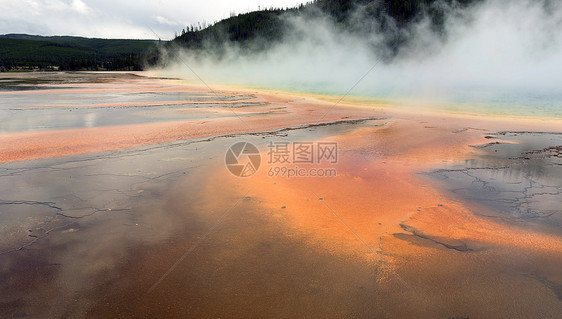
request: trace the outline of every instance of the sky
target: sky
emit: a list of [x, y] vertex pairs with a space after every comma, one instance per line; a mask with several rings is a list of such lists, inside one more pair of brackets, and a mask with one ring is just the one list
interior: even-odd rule
[[0, 34], [17, 33], [23, 33], [39, 35], [67, 35], [91, 37], [114, 38], [156, 39], [156, 35], [163, 40], [173, 38], [175, 32], [180, 32], [185, 26], [201, 22], [212, 23], [228, 17], [231, 12], [242, 13], [270, 7], [292, 7], [306, 1], [290, 0], [174, 0], [0, 0]]

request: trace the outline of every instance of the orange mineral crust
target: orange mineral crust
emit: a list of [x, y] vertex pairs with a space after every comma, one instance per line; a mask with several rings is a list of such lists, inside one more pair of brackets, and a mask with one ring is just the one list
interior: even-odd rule
[[[239, 133], [247, 133], [277, 130], [292, 127], [368, 118], [381, 115], [380, 111], [341, 106], [334, 108], [327, 112], [333, 104], [287, 95], [266, 92], [256, 95], [254, 91], [243, 92], [214, 92], [208, 101], [149, 102], [133, 103], [116, 103], [73, 105], [45, 104], [28, 106], [48, 108], [64, 106], [69, 107], [103, 107], [169, 105], [190, 105], [205, 104], [205, 107], [193, 109], [179, 108], [161, 111], [157, 114], [151, 114], [153, 121], [145, 124], [87, 128], [34, 132], [8, 133], [0, 134], [0, 162], [17, 161], [113, 150], [123, 148], [189, 139]], [[179, 115], [189, 113], [207, 115], [208, 119], [191, 121], [158, 120], [158, 115], [167, 114], [173, 118], [174, 112]], [[194, 92], [195, 88], [175, 84], [152, 90], [151, 92]], [[40, 94], [63, 96], [68, 93], [77, 94], [86, 93], [83, 89], [68, 89], [38, 90]], [[115, 84], [116, 88], [109, 90], [105, 88], [94, 88], [86, 91], [102, 95], [120, 90], [119, 84]], [[134, 93], [147, 89], [142, 85], [129, 89]], [[229, 101], [217, 101], [216, 97], [226, 97]], [[234, 103], [241, 103], [244, 107], [230, 107]], [[23, 91], [19, 94], [37, 94], [32, 91]], [[208, 104], [216, 104], [210, 108]]]
[[[67, 156], [207, 137], [203, 144], [186, 143], [177, 148], [149, 148], [123, 156], [97, 156], [83, 165], [58, 166], [54, 169], [22, 169], [5, 176], [4, 191], [17, 200], [1, 203], [15, 213], [2, 215], [12, 218], [41, 213], [52, 220], [45, 225], [28, 217], [6, 233], [7, 243], [17, 229], [18, 240], [28, 240], [28, 229], [35, 238], [25, 249], [12, 249], [3, 263], [5, 278], [0, 294], [10, 316], [43, 314], [50, 309], [51, 317], [188, 317], [449, 318], [558, 318], [562, 312], [562, 236], [559, 229], [540, 218], [526, 218], [498, 209], [493, 196], [492, 204], [463, 195], [428, 172], [468, 166], [467, 162], [492, 158], [504, 164], [487, 168], [498, 171], [509, 159], [526, 168], [553, 163], [551, 172], [558, 168], [558, 137], [562, 131], [561, 119], [530, 119], [442, 113], [361, 103], [337, 103], [335, 98], [219, 86], [211, 93], [205, 86], [128, 74], [95, 74], [96, 82], [51, 84], [37, 90], [0, 93], [6, 99], [25, 98], [19, 107], [63, 111], [143, 106], [130, 112], [150, 119], [143, 123], [35, 131], [5, 131], [0, 136], [0, 162], [25, 167], [25, 160]], [[276, 140], [338, 143], [338, 161], [310, 165], [337, 173], [326, 177], [301, 177], [271, 176], [267, 143]], [[255, 175], [241, 179], [228, 172], [224, 155], [231, 144], [248, 140], [257, 145], [262, 163]], [[528, 190], [547, 172], [527, 170], [514, 182], [501, 175], [491, 175], [498, 189], [491, 188], [478, 174], [460, 176], [484, 193], [498, 191], [503, 184], [524, 189], [519, 201], [532, 197]], [[556, 176], [535, 190], [555, 203], [562, 188]], [[79, 105], [64, 102], [68, 94], [96, 94], [117, 100], [87, 101]], [[502, 153], [501, 148], [531, 141], [526, 158], [518, 158], [522, 151]], [[121, 94], [149, 92], [152, 100], [129, 101]], [[543, 136], [508, 136], [501, 131], [547, 133]], [[194, 99], [176, 100], [161, 93], [185, 94]], [[310, 168], [305, 165], [285, 164], [285, 168]], [[177, 119], [186, 114], [197, 115], [196, 119]], [[148, 110], [155, 105], [166, 105], [165, 109]], [[43, 93], [44, 103], [35, 102]], [[51, 304], [63, 305], [52, 310]]]
[[[441, 310], [433, 303], [422, 316], [417, 310], [424, 302], [424, 298], [438, 298], [445, 309], [453, 308], [472, 317], [492, 317], [507, 313], [515, 315], [552, 315], [560, 309], [560, 301], [553, 292], [532, 279], [537, 277], [554, 284], [562, 281], [558, 267], [562, 262], [562, 238], [537, 228], [504, 222], [500, 219], [484, 217], [496, 215], [490, 209], [474, 203], [468, 203], [442, 189], [433, 181], [419, 174], [423, 171], [450, 162], [459, 161], [475, 150], [469, 146], [487, 142], [482, 133], [513, 127], [506, 122], [466, 121], [461, 122], [479, 129], [463, 129], [458, 119], [443, 120], [439, 117], [426, 117], [421, 120], [395, 118], [382, 127], [360, 128], [349, 134], [329, 137], [326, 141], [338, 141], [340, 148], [340, 158], [336, 166], [338, 177], [308, 178], [267, 177], [267, 166], [257, 174], [247, 179], [228, 178], [219, 173], [209, 180], [219, 193], [240, 190], [239, 196], [254, 197], [259, 204], [258, 213], [280, 224], [290, 238], [296, 230], [307, 244], [316, 251], [370, 263], [377, 270], [375, 276], [382, 289], [405, 305], [402, 309], [393, 311], [393, 315], [430, 317], [442, 314]], [[528, 299], [534, 296], [544, 301], [541, 305], [534, 304]], [[514, 300], [521, 305], [515, 310], [507, 306]], [[503, 295], [497, 295], [497, 287], [511, 291]], [[533, 128], [532, 123], [523, 122], [521, 128]], [[531, 272], [531, 277], [520, 275]], [[268, 158], [264, 151], [261, 158]], [[468, 278], [459, 282], [458, 277]]]
[[[395, 120], [383, 128], [361, 128], [350, 134], [331, 137], [329, 141], [337, 141], [340, 147], [340, 160], [333, 168], [337, 169], [337, 177], [277, 178], [268, 177], [266, 168], [248, 180], [239, 182], [248, 184], [273, 214], [297, 228], [327, 243], [334, 241], [333, 250], [342, 243], [352, 243], [358, 251], [363, 244], [357, 237], [361, 237], [370, 246], [376, 248], [382, 245], [381, 236], [405, 232], [415, 232], [419, 235], [440, 238], [448, 238], [461, 249], [464, 242], [497, 244], [502, 246], [541, 250], [545, 252], [562, 252], [562, 242], [559, 237], [522, 229], [471, 214], [471, 209], [449, 194], [439, 190], [433, 182], [419, 174], [424, 170], [461, 159], [474, 149], [468, 146], [486, 142], [479, 130], [457, 131], [455, 120], [440, 124], [433, 122], [430, 129], [427, 124], [401, 120]], [[335, 214], [339, 215], [359, 236], [355, 236], [347, 227], [343, 227]], [[340, 246], [342, 251], [351, 251]], [[268, 158], [265, 152], [261, 158]]]

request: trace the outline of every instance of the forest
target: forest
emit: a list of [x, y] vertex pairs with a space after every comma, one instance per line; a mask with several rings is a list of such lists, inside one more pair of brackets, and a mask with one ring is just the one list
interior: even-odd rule
[[29, 70], [143, 70], [146, 53], [156, 48], [156, 41], [146, 40], [99, 39], [65, 36], [53, 36], [49, 37], [20, 34], [0, 35], [0, 71], [18, 70], [22, 71]]
[[199, 23], [184, 27], [172, 41], [94, 39], [75, 37], [47, 37], [16, 34], [0, 35], [0, 71], [35, 69], [52, 70], [141, 70], [146, 67], [165, 63], [165, 52], [170, 49], [183, 48], [202, 53], [212, 50], [215, 55], [220, 55], [225, 49], [227, 44], [236, 44], [244, 50], [255, 52], [265, 50], [282, 41], [293, 32], [286, 18], [293, 16], [312, 17], [329, 17], [338, 28], [360, 36], [375, 33], [384, 35], [384, 44], [391, 57], [409, 40], [407, 32], [402, 32], [421, 19], [430, 18], [432, 31], [441, 36], [446, 36], [443, 24], [447, 8], [465, 9], [477, 4], [483, 0], [408, 0], [404, 1], [388, 0], [316, 0], [291, 8], [269, 8], [242, 14], [232, 13], [229, 18], [208, 25]]
[[[264, 50], [281, 41], [291, 32], [286, 17], [292, 15], [299, 15], [311, 17], [320, 16], [327, 16], [341, 29], [360, 35], [378, 32], [385, 35], [386, 45], [394, 51], [398, 50], [400, 46], [408, 41], [407, 34], [400, 32], [423, 18], [429, 18], [433, 32], [444, 35], [445, 30], [443, 26], [446, 8], [466, 9], [482, 1], [480, 0], [408, 0], [404, 1], [388, 0], [316, 0], [299, 6], [295, 8], [271, 8], [243, 14], [236, 15], [208, 26], [199, 24], [186, 27], [171, 41], [164, 46], [169, 48], [177, 46], [194, 50], [213, 50], [218, 52], [228, 43], [236, 43], [251, 50]], [[151, 56], [151, 62], [156, 63], [159, 56]]]

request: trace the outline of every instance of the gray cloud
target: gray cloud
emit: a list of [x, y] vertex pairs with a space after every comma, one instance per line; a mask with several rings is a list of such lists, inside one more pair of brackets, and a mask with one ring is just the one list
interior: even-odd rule
[[209, 23], [228, 17], [231, 12], [239, 13], [270, 6], [281, 7], [293, 6], [302, 1], [294, 0], [247, 0], [239, 1], [217, 0], [207, 1], [157, 0], [120, 0], [20, 0], [16, 1], [0, 0], [0, 11], [2, 15], [0, 22], [0, 34], [11, 33], [24, 33], [44, 35], [74, 35], [90, 37], [117, 38], [156, 38], [150, 29], [152, 29], [163, 39], [171, 39], [175, 32], [188, 25], [203, 21]]

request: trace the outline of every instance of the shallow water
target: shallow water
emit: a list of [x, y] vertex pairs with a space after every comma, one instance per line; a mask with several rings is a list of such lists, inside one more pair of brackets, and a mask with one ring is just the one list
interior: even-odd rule
[[[249, 96], [227, 96], [201, 92], [162, 92], [155, 88], [148, 87], [143, 91], [109, 91], [104, 94], [83, 92], [73, 93], [65, 84], [83, 84], [79, 89], [99, 88], [100, 84], [109, 83], [100, 89], [112, 89], [111, 80], [124, 80], [128, 77], [122, 74], [107, 78], [84, 73], [82, 79], [74, 77], [68, 79], [66, 74], [58, 77], [48, 74], [23, 74], [17, 78], [3, 77], [0, 86], [5, 92], [16, 92], [20, 94], [2, 94], [0, 101], [0, 133], [11, 133], [97, 127], [152, 123], [156, 122], [207, 119], [214, 117], [213, 113], [203, 109], [223, 106], [216, 101], [229, 102], [228, 107], [242, 107], [256, 105], [256, 102], [246, 101]], [[41, 94], [40, 90], [58, 90], [61, 92], [52, 92]]]
[[[450, 141], [429, 133], [441, 128], [448, 138], [470, 139], [481, 132], [436, 127], [442, 123], [408, 120], [396, 124], [395, 119], [382, 117], [374, 120], [273, 130], [264, 132], [182, 140], [96, 153], [2, 163], [0, 167], [0, 317], [38, 318], [83, 317], [261, 317], [374, 318], [552, 317], [562, 310], [562, 288], [560, 242], [560, 151], [549, 147], [560, 145], [560, 134], [487, 133], [490, 142], [503, 144], [475, 145], [472, 152], [453, 165], [443, 164], [428, 172], [431, 182], [404, 174], [424, 158], [406, 154], [418, 148], [436, 150]], [[57, 92], [14, 95], [3, 101], [7, 132], [35, 131], [232, 116], [212, 113], [222, 104], [194, 105], [188, 102], [217, 101], [217, 96], [199, 92], [158, 92], [169, 85], [156, 78], [150, 87], [141, 77], [124, 74], [70, 74], [59, 77], [47, 75], [36, 83], [81, 84], [80, 89], [123, 81], [132, 88], [128, 92], [84, 93]], [[228, 173], [224, 157], [230, 145], [247, 140], [260, 149], [264, 175], [269, 142], [309, 142], [318, 141], [339, 141], [341, 154], [337, 178], [271, 178], [241, 179]], [[481, 232], [480, 224], [500, 233], [499, 239], [457, 238], [454, 230], [466, 225], [468, 234]], [[463, 215], [459, 203], [465, 203], [483, 221], [457, 224], [446, 214]], [[434, 214], [436, 227], [421, 228], [415, 222]], [[235, 104], [242, 95], [223, 95], [224, 100]], [[131, 102], [129, 106], [83, 106], [89, 104], [114, 104]], [[161, 103], [184, 99], [187, 103], [172, 106]], [[513, 232], [527, 236], [521, 240], [509, 237]], [[438, 231], [453, 229], [449, 239]], [[86, 125], [87, 114], [95, 114], [91, 124]], [[434, 179], [444, 190], [433, 188]]]
[[[292, 240], [259, 209], [259, 201], [249, 195], [241, 200], [227, 190], [210, 190], [205, 187], [218, 171], [222, 178], [233, 179], [224, 167], [224, 152], [229, 146], [242, 139], [265, 149], [267, 140], [284, 141], [312, 140], [353, 130], [353, 125], [332, 126], [232, 137], [183, 141], [148, 147], [141, 147], [101, 154], [84, 155], [4, 164], [0, 170], [0, 214], [2, 239], [0, 245], [0, 316], [39, 317], [141, 315], [183, 317], [188, 313], [194, 316], [219, 316], [226, 313], [245, 317], [273, 311], [290, 316], [316, 311], [305, 300], [316, 304], [328, 302], [335, 303], [330, 311], [346, 313], [357, 307], [377, 290], [369, 282], [371, 271], [363, 262], [351, 263], [300, 247], [298, 232]], [[231, 208], [232, 212], [186, 261], [181, 268], [151, 291], [162, 275]], [[177, 285], [178, 277], [192, 282], [187, 290]], [[340, 298], [350, 299], [351, 305], [336, 304]], [[322, 282], [328, 277], [335, 281], [326, 288]], [[358, 292], [345, 296], [350, 289]], [[216, 194], [209, 202], [209, 192]]]
[[[402, 105], [414, 109], [429, 109], [433, 111], [440, 110], [457, 113], [466, 114], [544, 118], [562, 118], [562, 93], [555, 91], [545, 91], [521, 89], [517, 91], [474, 87], [468, 87], [461, 89], [446, 89], [426, 92], [417, 90], [418, 88], [407, 90], [387, 91], [371, 87], [364, 87], [352, 91], [352, 95], [358, 95], [368, 103], [383, 105]], [[326, 95], [330, 95], [337, 99], [347, 93], [339, 88], [333, 88], [333, 84], [329, 83], [323, 84], [319, 83], [315, 86], [311, 86], [310, 83], [296, 83], [292, 85], [280, 84], [280, 87], [263, 87], [255, 84], [252, 86], [267, 89], [283, 89], [289, 91]]]
[[558, 235], [562, 235], [562, 134], [555, 133], [511, 132], [486, 135], [491, 143], [474, 146], [479, 152], [472, 157], [449, 168], [436, 170], [429, 174], [441, 179], [448, 189], [461, 198], [486, 205], [510, 218], [527, 222], [540, 224]]

